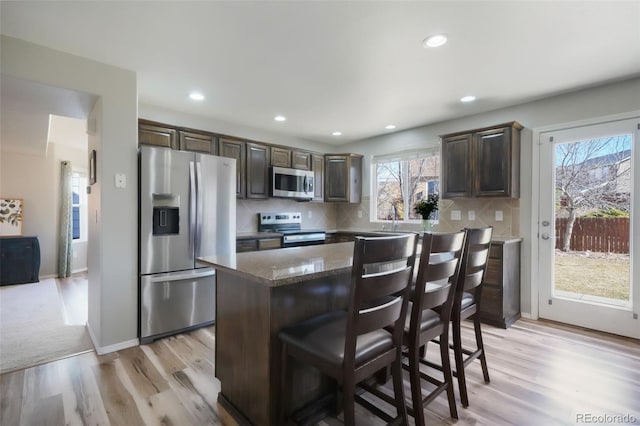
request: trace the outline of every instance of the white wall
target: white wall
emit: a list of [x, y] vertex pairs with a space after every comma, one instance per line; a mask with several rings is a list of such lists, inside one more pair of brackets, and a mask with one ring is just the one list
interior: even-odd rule
[[[92, 188], [92, 193], [89, 197], [89, 217], [93, 217], [89, 231], [89, 330], [98, 352], [106, 352], [137, 344], [137, 184], [137, 84], [135, 72], [110, 66], [8, 37], [2, 35], [0, 50], [0, 69], [3, 74], [49, 85], [91, 94], [99, 97], [92, 117], [96, 126], [96, 134], [89, 138], [89, 149], [96, 149], [98, 181]], [[126, 174], [129, 184], [126, 189], [116, 189], [113, 183], [116, 172]]]
[[[87, 159], [85, 151], [58, 144], [49, 144], [46, 155], [32, 155], [2, 150], [0, 157], [1, 164], [0, 169], [0, 195], [5, 198], [9, 197], [24, 198], [24, 211], [23, 236], [37, 236], [40, 244], [41, 256], [40, 278], [57, 277], [58, 238], [59, 220], [60, 162], [66, 160], [75, 165], [86, 167]], [[73, 265], [78, 269], [81, 265]], [[81, 259], [82, 253], [78, 253]]]
[[[526, 315], [535, 315], [537, 308], [536, 289], [537, 283], [532, 283], [532, 269], [537, 261], [537, 253], [532, 250], [532, 238], [535, 234], [535, 225], [532, 221], [532, 209], [536, 208], [532, 202], [534, 188], [537, 188], [537, 164], [533, 164], [532, 159], [533, 130], [542, 127], [639, 110], [640, 106], [640, 78], [605, 85], [548, 98], [512, 107], [390, 134], [355, 142], [341, 147], [345, 151], [366, 154], [363, 181], [363, 194], [370, 197], [370, 156], [439, 144], [439, 135], [497, 124], [515, 120], [524, 125], [521, 141], [521, 196], [519, 202], [519, 223], [520, 235], [523, 239], [521, 282], [521, 310]], [[343, 213], [339, 210], [338, 217]]]

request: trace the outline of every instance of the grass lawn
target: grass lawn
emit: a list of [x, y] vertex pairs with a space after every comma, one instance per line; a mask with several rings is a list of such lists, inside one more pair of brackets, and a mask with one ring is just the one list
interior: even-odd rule
[[563, 252], [556, 250], [555, 263], [555, 281], [556, 289], [575, 293], [621, 300], [629, 300], [629, 280], [630, 270], [629, 255], [608, 253], [580, 252]]

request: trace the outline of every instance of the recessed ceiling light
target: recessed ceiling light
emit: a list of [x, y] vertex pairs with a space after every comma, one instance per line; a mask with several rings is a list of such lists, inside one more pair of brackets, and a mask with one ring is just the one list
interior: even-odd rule
[[396, 128], [396, 126], [392, 124], [390, 124], [384, 127], [386, 128], [384, 129], [391, 130]]
[[283, 115], [279, 115], [274, 117], [274, 120], [277, 121], [281, 122], [286, 121], [286, 117], [282, 116]]
[[471, 102], [477, 99], [475, 98], [477, 97], [470, 95], [468, 95], [461, 98], [460, 101], [466, 103]]
[[447, 42], [447, 38], [446, 35], [442, 34], [435, 34], [428, 37], [423, 40], [423, 47], [428, 48], [426, 47], [432, 48], [439, 47], [443, 45]]
[[341, 136], [342, 134], [343, 133], [339, 131], [336, 131], [332, 132], [332, 135], [335, 136]]
[[201, 101], [205, 99], [204, 95], [201, 93], [197, 92], [193, 92], [189, 94], [189, 98], [196, 101]]

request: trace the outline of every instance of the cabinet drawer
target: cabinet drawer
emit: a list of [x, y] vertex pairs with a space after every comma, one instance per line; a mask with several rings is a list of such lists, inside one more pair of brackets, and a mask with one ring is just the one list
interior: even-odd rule
[[258, 242], [258, 249], [260, 250], [264, 250], [281, 248], [281, 239], [279, 238], [270, 238], [268, 239], [259, 239]]
[[237, 240], [236, 243], [236, 252], [240, 253], [243, 252], [257, 251], [258, 249], [258, 240], [256, 239], [250, 239], [246, 240]]

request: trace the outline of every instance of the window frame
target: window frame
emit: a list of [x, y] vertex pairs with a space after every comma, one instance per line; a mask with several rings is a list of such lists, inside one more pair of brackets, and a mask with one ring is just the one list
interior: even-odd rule
[[[392, 223], [394, 219], [378, 219], [378, 184], [377, 167], [379, 163], [388, 162], [396, 162], [404, 163], [402, 174], [407, 179], [410, 174], [408, 166], [409, 161], [422, 158], [437, 157], [436, 164], [437, 178], [436, 193], [439, 193], [439, 187], [441, 180], [441, 150], [439, 145], [425, 149], [404, 151], [392, 154], [380, 155], [371, 157], [370, 166], [370, 186], [371, 190], [370, 203], [370, 214], [369, 221], [372, 223]], [[402, 195], [403, 211], [403, 217], [395, 219], [397, 222], [414, 224], [423, 222], [421, 218], [410, 218], [413, 207], [411, 198], [413, 194], [409, 194], [410, 188], [406, 187]], [[428, 189], [429, 183], [434, 181], [434, 175], [427, 175], [425, 182], [425, 189], [429, 195]], [[436, 211], [434, 220], [437, 224], [439, 211]], [[406, 208], [409, 204], [410, 208]]]
[[[74, 189], [77, 188], [78, 198], [79, 203], [72, 203], [72, 223], [73, 221], [73, 208], [78, 207], [79, 209], [79, 238], [72, 238], [72, 242], [86, 242], [88, 239], [88, 198], [86, 193], [87, 179], [87, 175], [86, 171], [73, 170], [72, 175], [72, 199]], [[77, 186], [73, 182], [77, 180]]]

